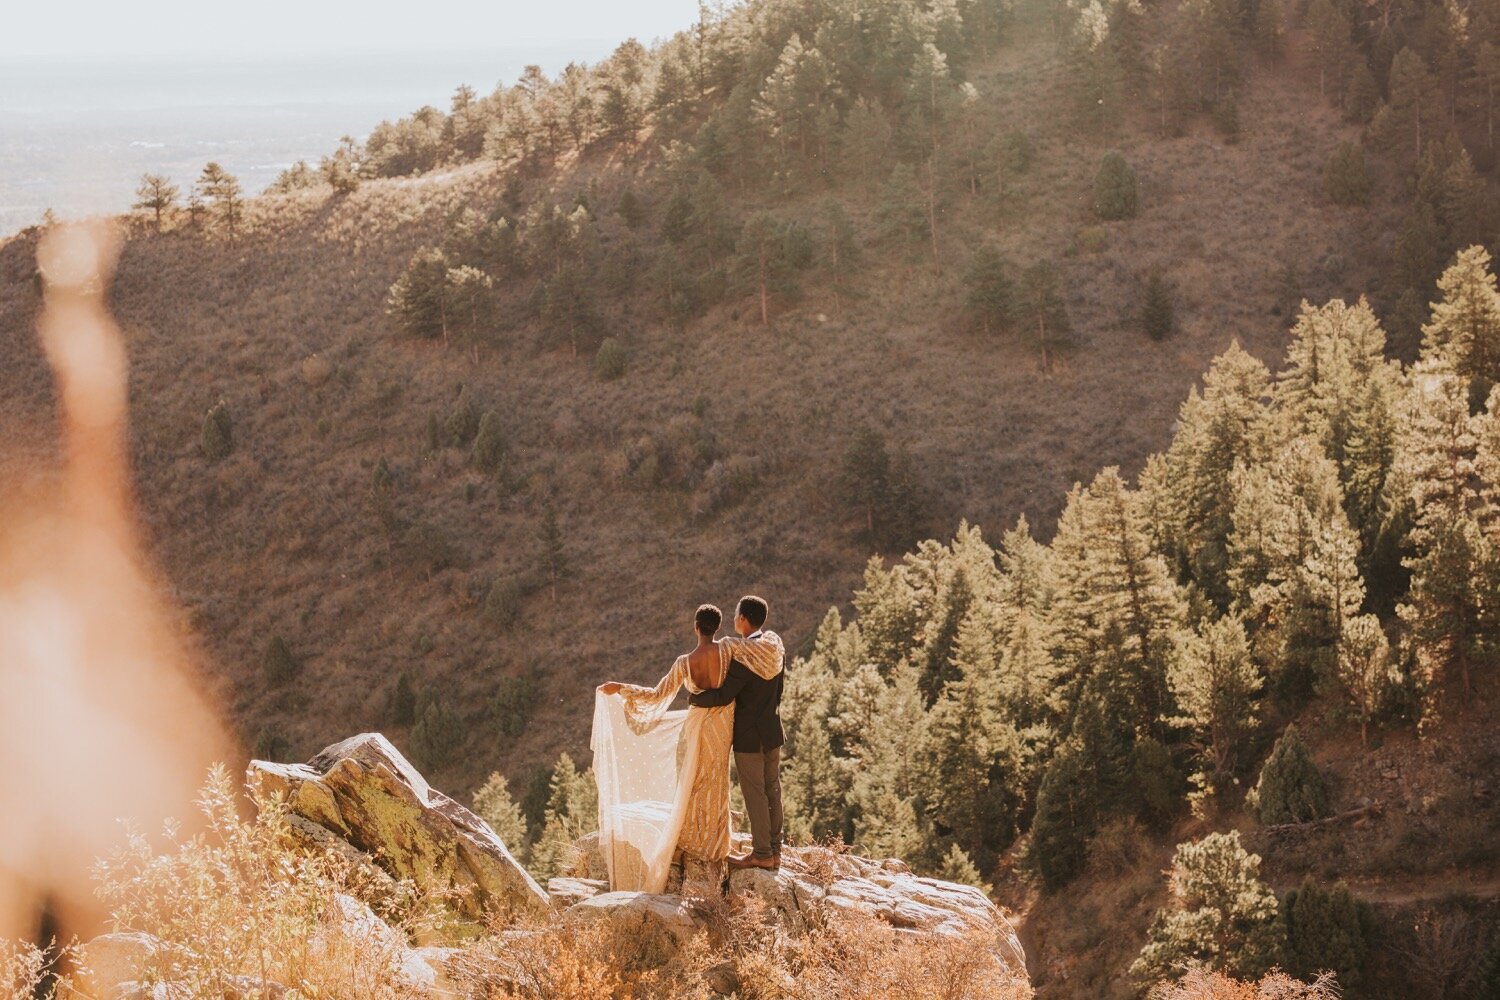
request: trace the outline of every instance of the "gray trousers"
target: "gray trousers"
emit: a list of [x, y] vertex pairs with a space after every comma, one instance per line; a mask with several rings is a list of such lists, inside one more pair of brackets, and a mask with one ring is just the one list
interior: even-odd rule
[[779, 854], [783, 838], [783, 817], [782, 792], [779, 772], [781, 748], [757, 753], [735, 753], [734, 757], [751, 827], [754, 856], [764, 858]]

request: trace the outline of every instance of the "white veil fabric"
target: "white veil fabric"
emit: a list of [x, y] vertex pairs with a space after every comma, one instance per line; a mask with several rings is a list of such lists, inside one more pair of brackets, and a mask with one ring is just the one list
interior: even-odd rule
[[600, 841], [612, 891], [664, 892], [671, 862], [687, 814], [691, 781], [696, 771], [703, 712], [667, 711], [670, 697], [645, 705], [628, 705], [626, 699], [596, 692], [592, 742], [595, 775], [599, 796]]

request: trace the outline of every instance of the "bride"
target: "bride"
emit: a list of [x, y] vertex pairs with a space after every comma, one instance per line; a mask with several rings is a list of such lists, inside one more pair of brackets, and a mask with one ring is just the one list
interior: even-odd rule
[[774, 657], [767, 639], [715, 638], [723, 617], [717, 606], [703, 605], [694, 614], [695, 649], [677, 658], [669, 671], [654, 688], [610, 682], [597, 688], [592, 745], [600, 805], [600, 845], [606, 859], [611, 889], [663, 893], [675, 852], [715, 865], [724, 861], [730, 848], [729, 767], [733, 728], [734, 705], [667, 711], [680, 687], [694, 694], [722, 686], [731, 661], [737, 658], [759, 674], [766, 670], [772, 678], [782, 667], [780, 642], [774, 639]]

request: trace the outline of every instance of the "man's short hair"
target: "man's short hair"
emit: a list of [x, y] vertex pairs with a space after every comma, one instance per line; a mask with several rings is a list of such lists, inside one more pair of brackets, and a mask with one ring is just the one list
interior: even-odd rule
[[748, 595], [741, 598], [737, 607], [737, 615], [745, 618], [753, 628], [760, 629], [768, 618], [768, 606], [765, 600], [756, 596]]
[[716, 634], [722, 624], [722, 614], [719, 608], [711, 604], [703, 604], [698, 607], [695, 614], [695, 627], [701, 635], [712, 636]]

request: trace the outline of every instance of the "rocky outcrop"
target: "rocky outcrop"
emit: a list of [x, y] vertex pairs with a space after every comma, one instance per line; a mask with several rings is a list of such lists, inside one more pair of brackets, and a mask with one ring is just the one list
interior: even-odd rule
[[473, 812], [432, 787], [383, 735], [367, 732], [328, 747], [304, 765], [251, 761], [248, 780], [262, 792], [282, 795], [309, 838], [316, 841], [327, 833], [322, 845], [334, 849], [347, 845], [394, 877], [411, 879], [425, 886], [454, 890], [465, 914], [477, 918], [492, 906], [519, 911], [543, 911], [548, 905], [548, 895], [515, 859], [499, 836]]
[[[765, 914], [789, 933], [800, 934], [838, 911], [860, 911], [877, 917], [901, 933], [915, 935], [978, 936], [986, 940], [994, 957], [1018, 976], [1025, 976], [1025, 955], [1012, 924], [994, 903], [978, 888], [914, 875], [905, 863], [895, 860], [877, 861], [816, 847], [786, 849], [780, 871], [752, 870], [733, 871], [726, 882], [730, 901], [757, 899]], [[581, 887], [596, 888], [603, 873], [594, 870], [600, 860], [594, 837], [579, 842], [582, 871], [594, 879], [554, 879], [548, 886], [554, 893], [554, 905], [565, 909], [567, 918], [587, 921], [610, 920], [630, 930], [653, 937], [670, 949], [708, 926], [703, 909], [692, 895], [601, 892], [574, 902]]]

